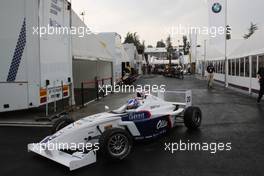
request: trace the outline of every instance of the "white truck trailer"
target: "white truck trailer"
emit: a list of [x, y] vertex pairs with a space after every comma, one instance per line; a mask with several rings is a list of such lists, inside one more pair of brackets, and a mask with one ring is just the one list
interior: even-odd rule
[[33, 108], [65, 98], [70, 95], [70, 87], [72, 79], [71, 35], [51, 35], [47, 33], [41, 36], [39, 32], [40, 27], [44, 28], [49, 26], [52, 27], [70, 27], [70, 13], [71, 6], [69, 2], [65, 0], [1, 0], [0, 9], [0, 20], [1, 24], [0, 37], [0, 112], [10, 111]]

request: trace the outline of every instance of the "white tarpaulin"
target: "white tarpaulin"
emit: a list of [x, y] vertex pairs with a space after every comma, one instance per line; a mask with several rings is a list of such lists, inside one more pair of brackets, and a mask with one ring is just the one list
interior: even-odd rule
[[[92, 60], [96, 60], [99, 59], [105, 61], [111, 61], [113, 60], [112, 56], [108, 50], [107, 51], [107, 46], [105, 42], [99, 38], [94, 34], [86, 34], [82, 37], [79, 33], [78, 35], [72, 35], [72, 45], [73, 55], [74, 59]], [[73, 10], [72, 15], [72, 26], [75, 27], [83, 27], [87, 29], [89, 29], [88, 28]]]

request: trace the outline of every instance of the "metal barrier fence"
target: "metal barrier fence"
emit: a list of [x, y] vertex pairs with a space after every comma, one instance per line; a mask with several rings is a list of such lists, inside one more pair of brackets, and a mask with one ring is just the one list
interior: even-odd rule
[[99, 100], [99, 99], [104, 97], [105, 95], [104, 91], [103, 91], [106, 87], [106, 85], [113, 85], [113, 79], [112, 77], [108, 78], [99, 79], [96, 77], [95, 76], [94, 80], [89, 80], [81, 82], [81, 87], [79, 88], [75, 88], [75, 97], [76, 105], [84, 107], [87, 103], [92, 101], [95, 100]]

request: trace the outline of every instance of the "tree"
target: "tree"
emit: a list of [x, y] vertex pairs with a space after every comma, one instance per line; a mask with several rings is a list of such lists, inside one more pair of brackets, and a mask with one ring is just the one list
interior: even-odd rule
[[159, 41], [158, 40], [156, 47], [165, 48], [166, 46], [166, 45], [162, 39]]
[[128, 32], [125, 38], [124, 43], [133, 43], [136, 47], [137, 49], [139, 54], [142, 54], [144, 51], [145, 47], [144, 40], [142, 44], [141, 43], [139, 37], [136, 32], [132, 33]]
[[167, 52], [167, 57], [169, 61], [169, 70], [171, 67], [171, 63], [173, 52], [173, 48], [171, 38], [171, 36], [169, 35], [166, 40], [166, 44], [167, 48], [166, 46]]
[[243, 39], [248, 39], [254, 34], [257, 29], [258, 31], [258, 27], [256, 23], [255, 25], [253, 22], [251, 22], [250, 27], [248, 30], [248, 33], [243, 36], [245, 38]]
[[143, 39], [142, 45], [141, 43], [137, 49], [139, 54], [143, 54], [145, 49], [145, 41]]
[[168, 53], [172, 51], [173, 49], [171, 38], [171, 36], [168, 36], [166, 40], [166, 45], [167, 47], [166, 48]]
[[125, 38], [124, 43], [134, 43], [135, 41], [134, 42], [134, 37], [133, 33], [128, 32]]
[[183, 38], [183, 47], [184, 55], [188, 55], [189, 54], [190, 44], [188, 41], [187, 36], [184, 35]]

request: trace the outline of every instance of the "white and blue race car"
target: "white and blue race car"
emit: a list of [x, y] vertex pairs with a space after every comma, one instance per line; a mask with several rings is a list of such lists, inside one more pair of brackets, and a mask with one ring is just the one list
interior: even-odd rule
[[[33, 152], [66, 166], [71, 170], [74, 170], [96, 162], [98, 151], [102, 153], [105, 157], [122, 160], [130, 154], [133, 144], [133, 140], [147, 139], [156, 137], [167, 132], [170, 129], [174, 127], [179, 120], [182, 120], [188, 129], [196, 129], [200, 127], [202, 119], [202, 114], [200, 108], [192, 106], [192, 98], [191, 91], [178, 92], [174, 91], [174, 93], [185, 93], [185, 103], [164, 101], [164, 92], [159, 94], [158, 96], [142, 94], [138, 93], [136, 98], [116, 110], [93, 115], [74, 122], [69, 117], [64, 117], [57, 120], [54, 125], [54, 134], [45, 138], [41, 142], [37, 143], [28, 144], [28, 151]], [[131, 106], [131, 102], [134, 106]]]

